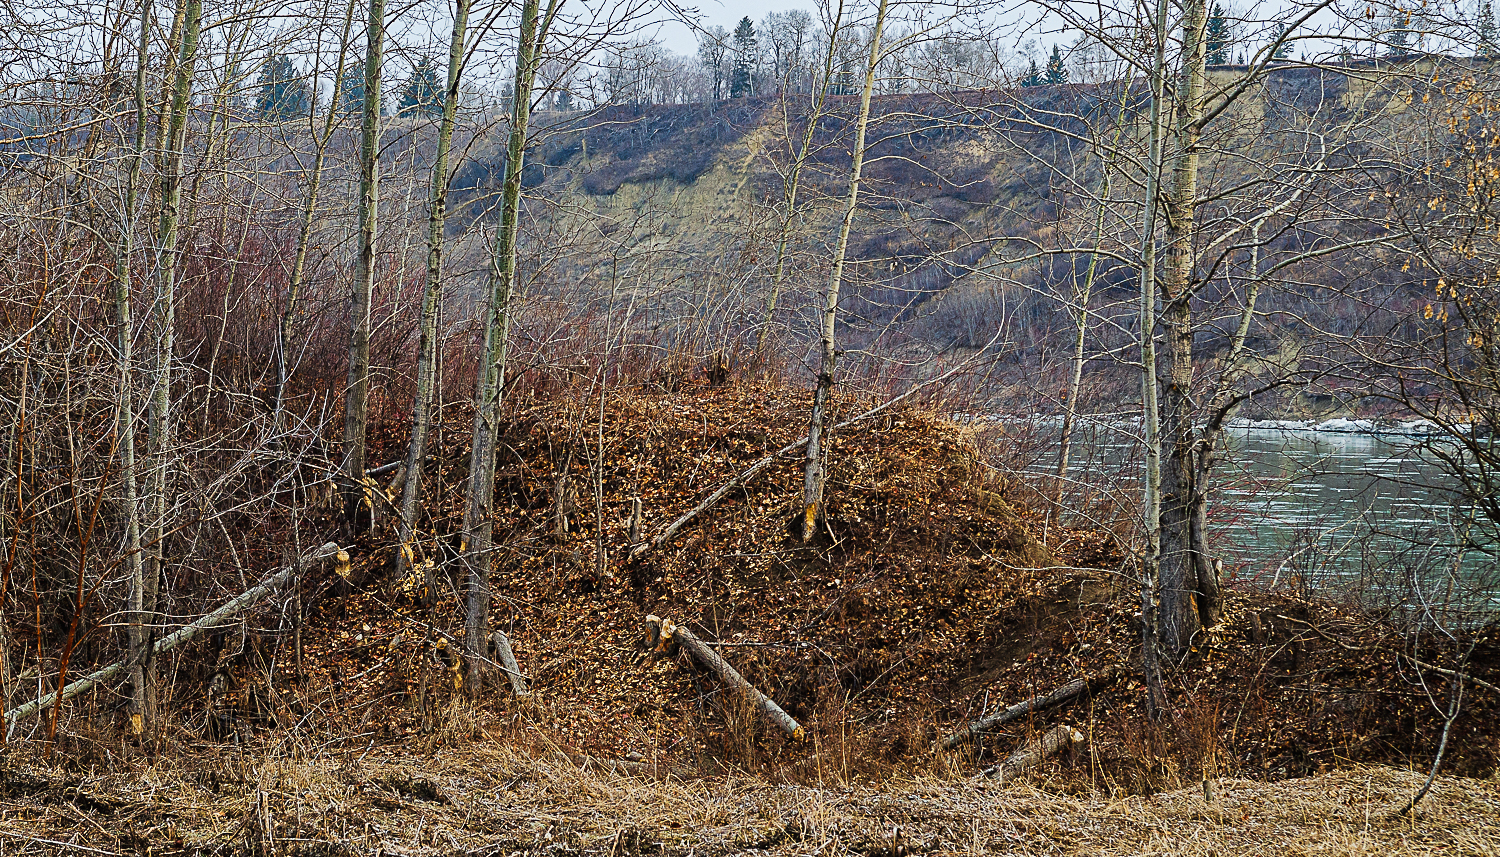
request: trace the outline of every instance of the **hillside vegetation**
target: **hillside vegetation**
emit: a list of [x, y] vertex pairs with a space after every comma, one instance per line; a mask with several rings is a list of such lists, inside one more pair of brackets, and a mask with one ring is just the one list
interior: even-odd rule
[[[1147, 91], [1106, 83], [880, 96], [874, 100], [866, 192], [850, 253], [854, 266], [839, 324], [851, 345], [923, 363], [984, 347], [998, 327], [1005, 385], [988, 394], [996, 407], [1017, 409], [1022, 399], [1055, 409], [1062, 356], [1074, 323], [1069, 309], [1099, 247], [1088, 353], [1128, 350], [1140, 213], [1138, 201]], [[1380, 373], [1371, 363], [1347, 368], [1322, 340], [1397, 330], [1415, 338], [1404, 313], [1422, 294], [1423, 278], [1380, 244], [1411, 198], [1385, 196], [1424, 165], [1392, 161], [1393, 152], [1446, 120], [1432, 93], [1471, 72], [1461, 61], [1395, 69], [1365, 62], [1330, 68], [1275, 68], [1217, 124], [1203, 146], [1203, 196], [1224, 196], [1227, 208], [1205, 214], [1206, 237], [1246, 216], [1235, 210], [1275, 199], [1286, 183], [1306, 180], [1318, 188], [1263, 235], [1262, 266], [1321, 245], [1344, 244], [1348, 249], [1293, 265], [1266, 286], [1250, 345], [1260, 354], [1314, 380], [1319, 392], [1335, 391], [1351, 410], [1383, 408], [1330, 374]], [[579, 206], [617, 225], [616, 241], [655, 261], [657, 277], [650, 300], [756, 324], [785, 209], [784, 184], [810, 117], [808, 95], [674, 106], [614, 106], [580, 117], [552, 113], [527, 169], [527, 182], [562, 212]], [[828, 238], [835, 228], [856, 98], [833, 97], [817, 115], [790, 240], [789, 298], [780, 317], [785, 345], [794, 355], [806, 346], [807, 317], [827, 274]], [[1226, 351], [1233, 330], [1239, 259], [1225, 254], [1204, 259], [1218, 269], [1200, 293], [1207, 312], [1196, 339], [1207, 354]], [[1090, 372], [1088, 393], [1102, 409], [1132, 397], [1127, 367], [1106, 361]], [[1300, 414], [1297, 395], [1264, 396], [1253, 405], [1263, 415]], [[558, 269], [600, 284], [597, 260], [582, 254]], [[1242, 71], [1214, 71], [1214, 84], [1233, 87]], [[1096, 197], [1107, 169], [1114, 189], [1103, 203]], [[723, 293], [714, 303], [701, 301], [705, 290]]]

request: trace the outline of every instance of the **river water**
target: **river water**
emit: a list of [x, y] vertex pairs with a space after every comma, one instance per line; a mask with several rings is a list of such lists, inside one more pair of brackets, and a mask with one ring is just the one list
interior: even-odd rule
[[[1412, 581], [1451, 578], [1443, 570], [1456, 568], [1466, 596], [1500, 607], [1500, 579], [1492, 553], [1464, 547], [1466, 533], [1487, 543], [1490, 539], [1463, 525], [1467, 515], [1457, 501], [1457, 481], [1429, 451], [1436, 438], [1422, 424], [1377, 424], [1366, 421], [1331, 420], [1323, 422], [1237, 421], [1226, 430], [1210, 513], [1211, 539], [1230, 576], [1310, 593], [1335, 589], [1392, 594], [1401, 589], [1410, 595]], [[1133, 427], [1117, 422], [1097, 422], [1082, 428], [1075, 444], [1074, 469], [1079, 481], [1068, 489], [1076, 499], [1112, 491], [1125, 509], [1138, 499], [1142, 449]], [[1026, 469], [1050, 473], [1056, 462], [1056, 421], [1045, 419], [1033, 425], [1039, 453]]]

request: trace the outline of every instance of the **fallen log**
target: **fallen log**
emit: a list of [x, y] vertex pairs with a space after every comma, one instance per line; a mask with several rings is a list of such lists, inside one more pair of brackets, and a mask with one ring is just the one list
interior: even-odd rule
[[583, 754], [571, 754], [558, 750], [553, 755], [556, 760], [572, 764], [584, 770], [597, 769], [624, 776], [640, 776], [658, 779], [666, 779], [672, 776], [685, 776], [688, 771], [669, 764], [657, 764], [649, 762], [605, 759]]
[[1046, 694], [1035, 696], [1011, 706], [997, 713], [971, 722], [961, 729], [945, 737], [941, 743], [942, 749], [951, 750], [971, 740], [979, 734], [1034, 712], [1062, 703], [1089, 691], [1096, 691], [1118, 680], [1124, 671], [1119, 668], [1113, 668], [1091, 680], [1080, 678], [1070, 682]]
[[1023, 747], [998, 765], [992, 766], [981, 771], [981, 775], [997, 779], [1002, 782], [1008, 781], [1037, 767], [1047, 758], [1085, 741], [1085, 736], [1074, 728], [1064, 725], [1058, 725]]
[[[332, 559], [346, 575], [349, 562], [348, 554], [335, 543], [329, 542], [212, 612], [157, 641], [153, 646], [153, 652], [160, 653], [168, 651], [192, 639], [204, 631], [224, 623], [241, 611], [257, 603], [283, 586], [301, 571], [317, 563]], [[70, 699], [118, 676], [126, 671], [130, 662], [127, 658], [65, 685], [60, 691], [53, 692], [6, 712], [4, 718], [8, 728], [13, 728], [17, 722], [46, 710], [62, 701]]]
[[685, 628], [649, 614], [645, 621], [648, 644], [663, 652], [674, 643], [689, 652], [692, 657], [718, 675], [723, 682], [744, 694], [777, 726], [795, 741], [801, 741], [805, 736], [805, 730], [775, 702], [751, 684], [710, 647]]
[[508, 637], [504, 632], [496, 630], [490, 637], [500, 662], [502, 670], [506, 673], [512, 687], [514, 695], [518, 698], [528, 696], [529, 692], [524, 675], [520, 671]]

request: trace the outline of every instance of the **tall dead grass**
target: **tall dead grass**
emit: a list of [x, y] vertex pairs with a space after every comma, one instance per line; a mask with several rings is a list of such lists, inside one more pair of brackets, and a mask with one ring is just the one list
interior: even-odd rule
[[436, 854], [680, 855], [779, 854], [944, 855], [1085, 853], [1106, 855], [1335, 854], [1493, 854], [1500, 837], [1500, 783], [1444, 777], [1413, 819], [1394, 819], [1390, 811], [1421, 784], [1421, 773], [1368, 766], [1280, 783], [1219, 779], [1212, 803], [1195, 787], [1152, 796], [1116, 798], [1100, 790], [1068, 795], [1049, 789], [1047, 781], [999, 786], [986, 780], [918, 775], [869, 784], [787, 786], [737, 774], [710, 777], [627, 777], [602, 766], [527, 752], [507, 743], [473, 742], [424, 756], [352, 740], [288, 752], [271, 747], [203, 749], [136, 769], [74, 773], [6, 759], [0, 834], [6, 854], [98, 853], [271, 854]]

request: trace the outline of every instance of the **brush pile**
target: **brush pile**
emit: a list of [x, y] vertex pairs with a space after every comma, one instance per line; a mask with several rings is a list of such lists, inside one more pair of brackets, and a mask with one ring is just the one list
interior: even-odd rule
[[[1435, 705], [1446, 683], [1441, 647], [1350, 611], [1266, 593], [1230, 591], [1223, 622], [1173, 677], [1175, 710], [1166, 724], [1147, 720], [1135, 675], [1140, 640], [1131, 570], [1107, 533], [1051, 530], [1051, 547], [1039, 543], [1040, 520], [1018, 501], [1021, 492], [985, 464], [980, 440], [968, 429], [917, 408], [900, 409], [840, 432], [834, 439], [827, 527], [808, 545], [793, 535], [800, 494], [799, 461], [788, 457], [749, 481], [662, 547], [631, 560], [630, 550], [750, 464], [799, 437], [806, 411], [805, 394], [771, 386], [741, 386], [608, 397], [601, 406], [519, 408], [506, 425], [497, 494], [496, 623], [508, 634], [535, 693], [521, 701], [498, 689], [489, 698], [509, 716], [521, 718], [568, 753], [604, 759], [652, 758], [706, 773], [732, 768], [799, 777], [837, 757], [845, 770], [879, 776], [915, 766], [969, 769], [1002, 760], [1032, 737], [1060, 723], [1079, 728], [1088, 742], [1056, 763], [1146, 793], [1218, 773], [1297, 777], [1356, 761], [1385, 762], [1430, 758], [1443, 722]], [[366, 584], [343, 597], [324, 599], [305, 632], [306, 676], [273, 695], [296, 702], [291, 717], [342, 715], [383, 740], [434, 735], [442, 706], [461, 689], [454, 658], [459, 609], [455, 583], [442, 576], [434, 606], [419, 605], [420, 579], [383, 580], [392, 549], [379, 531], [356, 552]], [[807, 729], [810, 741], [787, 741], [744, 700], [689, 660], [664, 658], [644, 642], [643, 621], [650, 613], [689, 629]], [[1500, 697], [1472, 685], [1448, 760], [1452, 770], [1483, 775], [1500, 759]], [[934, 742], [970, 721], [1082, 678], [1093, 690], [934, 757]], [[455, 553], [460, 510], [455, 492], [429, 489], [422, 552], [441, 565]], [[1495, 628], [1482, 633], [1469, 670], [1480, 682], [1500, 683]], [[466, 451], [451, 441], [443, 446], [435, 484], [452, 486]], [[454, 415], [446, 438], [462, 439], [467, 417]]]

